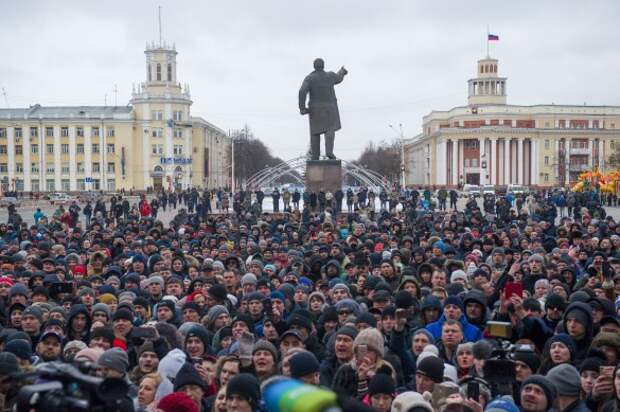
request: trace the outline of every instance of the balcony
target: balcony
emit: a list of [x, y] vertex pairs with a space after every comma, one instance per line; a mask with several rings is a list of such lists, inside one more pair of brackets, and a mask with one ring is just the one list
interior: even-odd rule
[[590, 169], [590, 166], [587, 164], [570, 164], [569, 166], [569, 170], [573, 172], [582, 172]]
[[570, 154], [573, 155], [589, 155], [590, 153], [590, 149], [587, 147], [571, 147], [570, 150]]

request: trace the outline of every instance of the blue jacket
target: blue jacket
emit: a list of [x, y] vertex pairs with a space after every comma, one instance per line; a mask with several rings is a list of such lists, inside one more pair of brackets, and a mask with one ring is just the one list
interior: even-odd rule
[[[476, 342], [482, 338], [482, 333], [480, 329], [473, 325], [469, 323], [463, 314], [459, 320], [463, 328], [464, 342]], [[433, 336], [437, 340], [441, 339], [442, 327], [446, 319], [444, 314], [438, 320], [426, 326], [426, 328]]]

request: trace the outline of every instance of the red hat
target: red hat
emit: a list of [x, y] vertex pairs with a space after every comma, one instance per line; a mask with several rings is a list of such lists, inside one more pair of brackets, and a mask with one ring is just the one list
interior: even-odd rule
[[180, 392], [174, 392], [163, 397], [158, 403], [157, 408], [165, 412], [199, 412], [198, 406], [196, 404], [187, 394]]
[[86, 270], [84, 266], [85, 265], [76, 265], [73, 269], [73, 273], [75, 273], [86, 274]]
[[13, 280], [7, 276], [4, 276], [0, 277], [0, 284], [8, 284], [11, 288], [14, 284]]

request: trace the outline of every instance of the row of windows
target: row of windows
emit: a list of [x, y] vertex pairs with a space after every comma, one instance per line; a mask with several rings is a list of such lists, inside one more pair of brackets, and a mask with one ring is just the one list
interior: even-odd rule
[[[115, 144], [107, 144], [106, 148], [108, 154], [115, 154]], [[31, 154], [39, 154], [39, 144], [31, 144]], [[46, 154], [54, 154], [54, 144], [46, 144]], [[61, 154], [69, 154], [69, 144], [61, 144]], [[84, 154], [84, 144], [76, 144], [76, 153], [80, 154]], [[100, 144], [92, 144], [91, 149], [92, 153], [100, 153]], [[23, 145], [15, 145], [15, 154], [19, 155], [23, 154]], [[8, 152], [7, 145], [0, 145], [0, 154], [7, 154]]]
[[[45, 127], [45, 137], [54, 137], [54, 127]], [[69, 137], [69, 127], [61, 127], [60, 130], [61, 137]], [[30, 137], [38, 137], [38, 127], [30, 127]], [[99, 127], [91, 127], [91, 136], [95, 137], [99, 137]], [[23, 136], [22, 128], [14, 128], [14, 136], [18, 138]], [[76, 127], [76, 136], [80, 137], [84, 136], [84, 127]], [[107, 127], [107, 137], [115, 137], [115, 131], [113, 127]], [[7, 138], [7, 132], [6, 128], [0, 128], [0, 138]]]
[[[163, 137], [163, 128], [152, 128], [151, 131], [151, 136], [155, 138], [159, 138]], [[179, 128], [175, 128], [173, 134], [174, 138], [183, 138], [183, 130]]]
[[[156, 74], [156, 80], [161, 82], [162, 78], [162, 68], [160, 63], [157, 63], [155, 68]], [[172, 64], [168, 62], [167, 67], [167, 81], [172, 81]], [[147, 78], [148, 76], [148, 81], [152, 81], [152, 69], [150, 63], [148, 66], [148, 71]]]
[[[163, 112], [161, 111], [152, 111], [152, 118], [153, 120], [162, 121], [164, 120]], [[176, 121], [182, 121], [183, 119], [183, 111], [173, 111], [173, 120]]]
[[[63, 163], [61, 166], [61, 174], [70, 174], [70, 168], [69, 164]], [[23, 173], [24, 171], [23, 163], [15, 163], [15, 173]], [[92, 163], [92, 173], [100, 173], [101, 170], [100, 163]], [[77, 168], [77, 173], [80, 174], [85, 173], [85, 168], [83, 163], [78, 162], [76, 166]], [[31, 173], [39, 173], [40, 168], [38, 163], [31, 163]], [[107, 163], [107, 173], [115, 173], [115, 163]], [[55, 165], [51, 164], [46, 166], [46, 171], [49, 175], [55, 173]], [[0, 173], [4, 173], [8, 172], [8, 163], [0, 163]]]
[[[163, 155], [164, 153], [164, 145], [160, 144], [153, 144], [152, 147], [152, 154], [155, 155]], [[183, 155], [184, 153], [184, 149], [183, 145], [174, 145], [173, 148], [173, 154], [176, 155]]]
[[[45, 190], [52, 192], [57, 190], [56, 189], [55, 179], [47, 179], [45, 182]], [[102, 190], [101, 180], [99, 179], [93, 179], [88, 189], [97, 190]], [[71, 191], [70, 179], [62, 179], [61, 182], [60, 190], [65, 191]], [[31, 189], [33, 192], [37, 192], [41, 190], [40, 181], [34, 178], [31, 182]], [[24, 181], [23, 179], [15, 179], [15, 190], [20, 191], [25, 191]], [[87, 190], [85, 180], [83, 179], [77, 179], [76, 182], [78, 191], [83, 191]], [[112, 191], [116, 190], [115, 179], [107, 179], [107, 190]]]

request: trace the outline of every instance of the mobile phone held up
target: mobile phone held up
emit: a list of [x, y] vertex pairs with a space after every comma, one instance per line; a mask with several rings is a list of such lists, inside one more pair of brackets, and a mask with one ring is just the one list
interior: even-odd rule
[[507, 282], [505, 286], [504, 292], [506, 299], [510, 299], [513, 295], [515, 295], [521, 298], [523, 298], [523, 287], [521, 283], [513, 282]]

